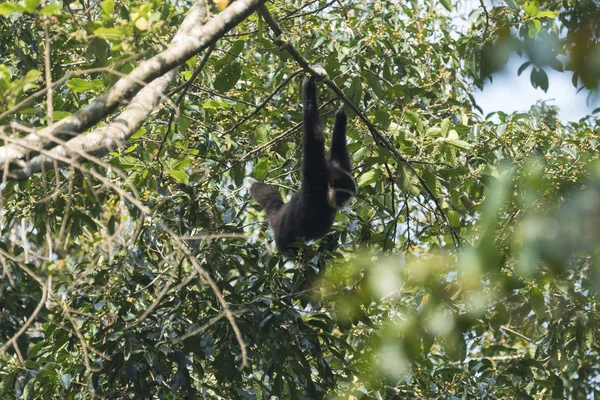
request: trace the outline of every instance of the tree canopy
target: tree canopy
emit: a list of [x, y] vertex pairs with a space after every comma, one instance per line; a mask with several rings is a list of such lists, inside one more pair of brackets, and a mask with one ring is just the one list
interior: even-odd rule
[[[522, 112], [482, 114], [473, 96], [516, 53], [523, 58], [518, 74], [529, 73], [532, 85], [542, 91], [550, 86], [548, 68], [570, 74], [574, 86], [593, 95], [600, 80], [600, 7], [595, 1], [521, 1], [468, 6], [459, 1], [309, 0], [120, 1], [11, 1], [0, 3], [0, 393], [1, 399], [159, 398], [299, 398], [441, 398], [595, 398], [599, 397], [600, 169], [597, 153], [599, 124], [593, 115], [572, 123], [558, 120], [558, 109], [543, 101]], [[328, 73], [319, 84], [320, 113], [329, 133], [335, 110], [343, 104], [349, 117], [348, 142], [359, 192], [355, 200], [340, 212], [330, 233], [313, 243], [299, 243], [296, 257], [277, 253], [265, 215], [241, 185], [245, 175], [275, 185], [287, 199], [300, 187], [302, 150], [300, 85], [318, 64]]]

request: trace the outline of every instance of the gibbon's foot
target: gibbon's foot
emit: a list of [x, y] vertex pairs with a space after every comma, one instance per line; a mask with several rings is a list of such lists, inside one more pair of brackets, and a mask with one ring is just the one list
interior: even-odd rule
[[318, 80], [322, 80], [326, 78], [327, 76], [327, 72], [321, 65], [317, 64], [310, 66], [313, 71], [315, 72], [316, 76], [315, 76]]
[[344, 105], [343, 105], [339, 107], [335, 114], [336, 119], [341, 118], [346, 119], [346, 115], [344, 111]]
[[245, 177], [243, 180], [244, 185], [249, 192], [250, 192], [252, 187], [256, 182], [257, 184], [257, 180], [251, 177]]

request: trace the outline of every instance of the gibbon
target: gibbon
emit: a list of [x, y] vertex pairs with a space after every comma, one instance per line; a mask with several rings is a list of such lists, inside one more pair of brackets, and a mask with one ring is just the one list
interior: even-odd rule
[[318, 112], [316, 88], [316, 77], [305, 78], [303, 85], [303, 125], [304, 135], [303, 176], [301, 188], [288, 203], [284, 203], [280, 194], [274, 187], [249, 177], [244, 178], [244, 184], [254, 198], [266, 211], [268, 220], [273, 229], [277, 247], [279, 251], [289, 250], [288, 246], [301, 238], [308, 240], [319, 238], [327, 233], [334, 221], [337, 209], [342, 207], [357, 193], [357, 186], [351, 175], [351, 164], [346, 145], [346, 132], [347, 118], [341, 106], [336, 113], [332, 136], [332, 142], [329, 160], [325, 156], [325, 138]]

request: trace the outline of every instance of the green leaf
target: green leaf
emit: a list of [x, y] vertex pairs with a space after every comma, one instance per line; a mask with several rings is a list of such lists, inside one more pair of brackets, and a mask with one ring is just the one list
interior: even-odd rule
[[54, 111], [53, 115], [54, 121], [58, 121], [72, 115], [72, 113], [67, 111]]
[[540, 21], [536, 19], [531, 19], [533, 20], [528, 21], [528, 34], [530, 38], [534, 38], [538, 35], [541, 30], [541, 23]]
[[446, 10], [451, 12], [453, 9], [452, 4], [450, 0], [440, 0], [440, 4], [442, 4], [442, 5]]
[[539, 11], [541, 12], [537, 12], [533, 17], [538, 18], [549, 18], [553, 19], [557, 17], [559, 13], [555, 11]]
[[448, 143], [460, 149], [465, 150], [469, 150], [471, 146], [470, 145], [470, 144], [463, 140], [459, 139], [458, 133], [455, 131], [457, 130], [451, 129], [448, 135], [447, 142]]
[[246, 41], [244, 40], [237, 40], [232, 44], [230, 49], [228, 53], [231, 56], [236, 57], [243, 51]]
[[526, 12], [529, 16], [533, 16], [538, 13], [539, 9], [539, 1], [537, 0], [527, 0], [529, 1], [525, 1], [524, 6]]
[[138, 143], [135, 143], [127, 148], [127, 149], [123, 151], [123, 154], [128, 154], [132, 152], [138, 147]]
[[460, 217], [459, 213], [453, 210], [449, 210], [448, 213], [448, 215], [451, 225], [456, 229], [460, 228]]
[[432, 127], [427, 130], [425, 134], [426, 136], [433, 137], [438, 137], [442, 136], [442, 132], [441, 128], [436, 126], [437, 127]]
[[529, 293], [529, 304], [531, 308], [539, 319], [543, 319], [545, 316], [545, 304], [544, 297], [540, 290], [536, 288], [532, 288]]
[[1, 3], [0, 6], [0, 15], [4, 15], [13, 13], [14, 12], [25, 12], [26, 8], [22, 5], [11, 3], [5, 2], [7, 3]]
[[379, 171], [376, 169], [372, 169], [360, 175], [357, 181], [358, 186], [361, 187], [373, 184], [374, 183], [379, 179]]
[[0, 94], [4, 93], [4, 92], [10, 88], [11, 82], [11, 75], [8, 69], [5, 65], [1, 64], [0, 65]]
[[408, 167], [403, 165], [396, 170], [398, 171], [397, 182], [399, 187], [403, 193], [407, 194], [418, 195], [420, 192], [420, 182], [418, 178]]
[[114, 10], [114, 0], [103, 0], [101, 4], [101, 7], [104, 14], [109, 17], [112, 17]]
[[412, 123], [417, 126], [416, 127], [418, 132], [422, 134], [424, 127], [421, 117], [419, 113], [413, 110], [406, 110], [405, 113], [406, 118]]
[[40, 3], [40, 0], [24, 0], [26, 11], [32, 13], [36, 11]]
[[142, 127], [136, 131], [130, 138], [132, 140], [138, 139], [144, 136], [146, 136], [145, 135], [147, 131], [145, 127]]
[[569, 147], [564, 146], [559, 149], [564, 153], [567, 154], [573, 159], [576, 159], [577, 157], [577, 151]]
[[376, 96], [382, 100], [384, 100], [386, 96], [384, 91], [381, 85], [381, 80], [378, 75], [374, 72], [367, 70], [364, 74], [364, 75], [369, 86], [373, 91], [376, 95]]
[[214, 87], [217, 91], [222, 92], [226, 92], [233, 88], [242, 75], [242, 67], [240, 63], [234, 62], [229, 62], [218, 72], [214, 82]]
[[526, 61], [528, 62], [523, 63], [519, 68], [517, 72], [519, 77], [521, 74], [526, 68], [532, 64], [532, 62], [530, 61]]
[[447, 118], [443, 120], [440, 126], [441, 133], [440, 131], [440, 133], [442, 137], [446, 137], [448, 134], [450, 126], [450, 120]]
[[267, 126], [263, 125], [260, 125], [253, 135], [254, 140], [257, 145], [261, 146], [269, 142], [270, 139], [268, 129], [267, 131]]
[[188, 184], [189, 182], [189, 178], [187, 174], [183, 171], [179, 170], [171, 170], [170, 172], [169, 170], [169, 175], [178, 182], [184, 184]]
[[72, 375], [70, 374], [62, 374], [64, 375], [60, 375], [59, 379], [61, 384], [65, 389], [69, 389], [71, 385], [72, 377]]
[[223, 216], [223, 221], [225, 224], [229, 224], [233, 221], [236, 214], [235, 209], [232, 207], [227, 209]]
[[120, 169], [125, 170], [141, 170], [140, 160], [128, 155], [117, 157], [113, 158], [110, 162], [110, 164], [115, 166]]
[[88, 81], [84, 79], [78, 78], [71, 78], [67, 83], [67, 87], [69, 87], [73, 92], [78, 93], [84, 93], [90, 91], [96, 90], [104, 87], [104, 83], [100, 79], [96, 79], [92, 81]]
[[355, 104], [360, 104], [362, 99], [362, 81], [360, 77], [356, 76], [352, 81], [350, 88], [347, 91], [347, 95], [350, 100]]
[[260, 181], [264, 180], [265, 177], [269, 168], [269, 165], [266, 159], [261, 159], [255, 166], [252, 175], [254, 178]]
[[207, 101], [202, 105], [202, 108], [207, 109], [215, 109], [228, 108], [230, 107], [228, 103], [226, 102], [212, 99]]
[[45, 15], [58, 15], [62, 14], [60, 12], [62, 8], [62, 4], [49, 4], [47, 5], [41, 9], [40, 14]]
[[184, 169], [190, 165], [192, 164], [193, 160], [189, 157], [183, 157], [185, 158], [175, 161], [175, 163], [173, 165], [173, 169], [183, 170]]
[[538, 87], [545, 91], [547, 91], [549, 86], [549, 82], [548, 77], [546, 73], [543, 69], [540, 69], [534, 68], [531, 73], [530, 78], [531, 83], [534, 88], [538, 88]]
[[94, 31], [94, 34], [99, 36], [109, 41], [116, 42], [121, 42], [128, 34], [127, 29], [124, 25], [123, 27], [103, 28], [99, 28]]
[[564, 72], [564, 67], [562, 62], [557, 58], [554, 58], [548, 61], [548, 65], [553, 69], [559, 72]]
[[37, 70], [31, 70], [27, 72], [25, 77], [24, 77], [19, 81], [22, 83], [29, 83], [37, 81], [40, 76], [41, 76], [41, 72]]

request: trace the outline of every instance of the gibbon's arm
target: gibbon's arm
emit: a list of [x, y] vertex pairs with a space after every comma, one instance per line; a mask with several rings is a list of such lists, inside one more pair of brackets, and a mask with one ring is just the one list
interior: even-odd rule
[[284, 204], [280, 194], [275, 188], [263, 182], [259, 182], [251, 177], [246, 177], [244, 180], [244, 185], [257, 202], [266, 210], [268, 218], [276, 213]]
[[303, 111], [304, 145], [303, 168], [303, 184], [312, 190], [317, 189], [327, 189], [327, 165], [324, 145], [325, 139], [323, 129], [319, 118], [316, 94], [316, 87], [315, 76], [309, 78], [305, 78], [303, 86]]
[[332, 135], [332, 143], [330, 156], [330, 160], [337, 162], [341, 168], [349, 173], [351, 172], [351, 163], [346, 144], [346, 134], [347, 118], [342, 106], [337, 111], [335, 115], [335, 122]]

